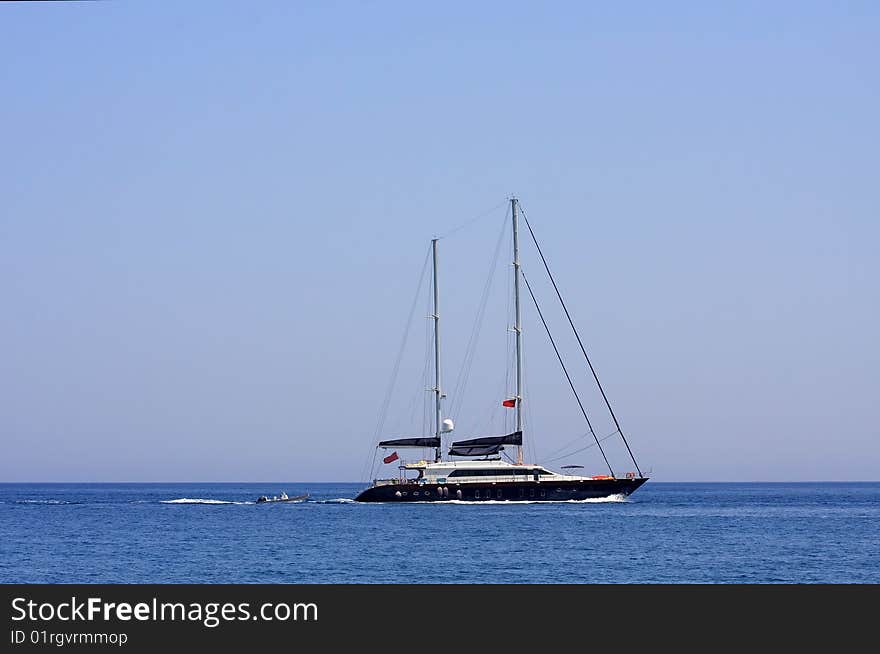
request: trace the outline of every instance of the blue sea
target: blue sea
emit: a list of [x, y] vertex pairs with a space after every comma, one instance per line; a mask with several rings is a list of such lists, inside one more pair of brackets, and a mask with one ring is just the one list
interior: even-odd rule
[[[0, 484], [0, 581], [26, 583], [551, 583], [880, 583], [880, 483], [663, 483], [650, 481], [627, 500], [575, 503], [361, 504], [351, 501], [363, 485], [335, 483], [163, 484]], [[282, 489], [291, 495], [310, 493], [309, 501], [297, 504], [254, 505], [253, 500], [261, 494], [277, 495]]]

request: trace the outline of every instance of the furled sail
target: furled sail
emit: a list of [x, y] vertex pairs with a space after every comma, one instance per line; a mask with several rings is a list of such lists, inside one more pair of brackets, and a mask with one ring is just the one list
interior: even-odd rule
[[448, 453], [451, 456], [471, 457], [492, 455], [497, 453], [504, 449], [503, 445], [499, 444], [495, 444], [493, 445], [465, 446], [452, 446]]
[[440, 438], [436, 437], [419, 437], [417, 438], [408, 438], [388, 440], [379, 442], [378, 447], [391, 447], [398, 448], [409, 447], [432, 448], [437, 448], [441, 446]]
[[506, 435], [483, 437], [453, 442], [449, 452], [449, 456], [484, 456], [498, 453], [502, 450], [504, 445], [522, 445], [522, 431], [516, 431]]

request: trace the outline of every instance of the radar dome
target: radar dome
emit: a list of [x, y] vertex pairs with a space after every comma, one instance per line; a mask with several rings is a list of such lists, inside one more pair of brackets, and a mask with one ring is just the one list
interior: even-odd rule
[[441, 426], [441, 432], [446, 433], [454, 431], [454, 423], [452, 419], [447, 418], [442, 421]]

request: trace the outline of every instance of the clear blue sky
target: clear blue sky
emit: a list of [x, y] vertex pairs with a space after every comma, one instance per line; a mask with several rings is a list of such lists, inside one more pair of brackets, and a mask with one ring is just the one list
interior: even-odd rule
[[[658, 480], [860, 480], [880, 478], [880, 304], [878, 294], [880, 127], [880, 6], [873, 2], [589, 3], [215, 2], [2, 3], [0, 7], [0, 344], [0, 481], [357, 480], [361, 474], [428, 241], [518, 194], [541, 239], [640, 462]], [[504, 208], [441, 241], [445, 376], [457, 376]], [[584, 428], [529, 306], [526, 333], [531, 452], [541, 461]], [[476, 358], [456, 436], [468, 438], [500, 399], [493, 383], [504, 373], [487, 357]], [[424, 396], [418, 377], [425, 322], [421, 304], [415, 320], [414, 359], [405, 361], [384, 436], [404, 435], [409, 398]], [[507, 337], [504, 304], [491, 304], [481, 336], [481, 352], [503, 351]], [[570, 460], [602, 473], [595, 451]], [[506, 277], [493, 288], [504, 296]]]

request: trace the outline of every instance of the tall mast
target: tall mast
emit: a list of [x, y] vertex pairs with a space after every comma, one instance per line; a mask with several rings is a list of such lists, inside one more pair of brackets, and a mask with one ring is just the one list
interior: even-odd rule
[[[434, 321], [434, 351], [435, 373], [435, 384], [434, 388], [435, 396], [435, 435], [438, 439], [441, 437], [442, 417], [441, 401], [442, 397], [441, 382], [440, 357], [439, 312], [438, 274], [437, 245], [438, 240], [436, 237], [432, 242], [433, 270], [433, 313], [432, 317]], [[438, 446], [435, 450], [435, 462], [441, 461], [441, 447]]]
[[[520, 296], [520, 270], [518, 236], [517, 199], [512, 196], [511, 201], [513, 244], [514, 289], [515, 305], [515, 323], [514, 327], [516, 347], [516, 396], [515, 400], [516, 422], [516, 430], [521, 432], [523, 427], [522, 420], [522, 338]], [[522, 446], [520, 444], [517, 448], [517, 464], [523, 464]]]

